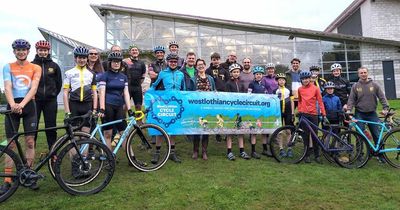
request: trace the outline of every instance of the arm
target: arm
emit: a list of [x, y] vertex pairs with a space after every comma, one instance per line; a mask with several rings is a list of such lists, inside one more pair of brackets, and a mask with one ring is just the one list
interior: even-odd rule
[[30, 90], [24, 98], [19, 105], [22, 107], [20, 108], [24, 108], [26, 104], [32, 100], [32, 99], [36, 94], [38, 87], [41, 76], [42, 68], [36, 65], [35, 66], [35, 67], [32, 81]]
[[124, 99], [127, 110], [130, 110], [131, 109], [130, 98], [128, 85], [126, 85], [124, 89]]
[[93, 72], [93, 76], [91, 85], [93, 100], [93, 110], [97, 110], [98, 106], [98, 94], [96, 88], [97, 88], [96, 81], [96, 76]]
[[60, 93], [62, 85], [62, 79], [61, 70], [58, 64], [55, 63], [56, 67], [55, 72], [56, 70], [56, 84], [57, 94]]
[[389, 105], [387, 100], [381, 88], [376, 84], [374, 84], [377, 91], [377, 96], [379, 100], [382, 105], [383, 110], [387, 110], [389, 109]]
[[70, 113], [69, 102], [69, 93], [70, 89], [68, 88], [64, 88], [63, 95], [63, 99], [64, 109], [65, 113]]
[[322, 100], [322, 96], [319, 88], [317, 86], [315, 90], [317, 99], [319, 106], [320, 110], [323, 116], [326, 116], [326, 113], [324, 104]]
[[247, 93], [252, 93], [253, 87], [253, 83], [250, 83], [248, 88]]
[[348, 104], [344, 106], [346, 106], [346, 110], [351, 111], [352, 111], [353, 108], [355, 104], [357, 95], [356, 88], [356, 84], [358, 83], [354, 84], [352, 88], [351, 89], [351, 90], [347, 103]]

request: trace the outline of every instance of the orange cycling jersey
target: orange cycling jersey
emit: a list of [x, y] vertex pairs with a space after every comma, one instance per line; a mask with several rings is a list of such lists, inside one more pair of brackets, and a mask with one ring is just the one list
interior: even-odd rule
[[3, 75], [4, 81], [11, 81], [12, 85], [12, 92], [14, 98], [24, 98], [31, 88], [32, 84], [32, 81], [40, 82], [41, 72], [41, 67], [35, 64], [25, 61], [22, 66], [16, 62], [7, 64], [3, 67]]
[[[310, 84], [306, 86], [301, 86], [298, 90], [299, 95], [298, 104], [298, 112], [301, 113], [316, 115], [318, 114], [317, 107], [318, 107], [319, 107], [323, 116], [326, 116], [326, 114], [320, 91], [315, 85], [311, 84]], [[318, 102], [318, 106], [317, 106], [317, 102]]]

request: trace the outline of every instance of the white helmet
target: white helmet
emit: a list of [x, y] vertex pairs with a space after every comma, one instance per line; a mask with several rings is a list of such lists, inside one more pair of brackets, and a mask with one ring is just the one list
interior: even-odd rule
[[239, 70], [241, 69], [239, 64], [235, 63], [234, 63], [232, 64], [231, 64], [229, 68], [229, 72], [231, 72], [236, 69], [240, 69]]
[[331, 71], [336, 70], [334, 69], [338, 69], [342, 70], [342, 68], [341, 64], [337, 63], [335, 63], [331, 65]]
[[275, 64], [273, 63], [270, 63], [266, 64], [266, 66], [267, 70], [269, 68], [275, 68]]

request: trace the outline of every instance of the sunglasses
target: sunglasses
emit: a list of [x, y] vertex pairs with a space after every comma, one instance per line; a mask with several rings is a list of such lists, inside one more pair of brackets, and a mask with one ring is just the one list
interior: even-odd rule
[[89, 55], [98, 55], [98, 53], [89, 53]]
[[167, 61], [170, 63], [178, 63], [178, 61]]

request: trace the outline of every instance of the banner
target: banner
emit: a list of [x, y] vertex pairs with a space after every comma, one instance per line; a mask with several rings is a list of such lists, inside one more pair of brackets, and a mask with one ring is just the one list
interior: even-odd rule
[[281, 126], [281, 119], [280, 102], [276, 95], [262, 94], [215, 92], [185, 91], [151, 91], [146, 92], [144, 99], [145, 106], [148, 110], [146, 122], [157, 124], [166, 130], [168, 134], [173, 135], [215, 134], [266, 134], [271, 133], [277, 128]]

